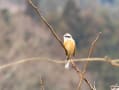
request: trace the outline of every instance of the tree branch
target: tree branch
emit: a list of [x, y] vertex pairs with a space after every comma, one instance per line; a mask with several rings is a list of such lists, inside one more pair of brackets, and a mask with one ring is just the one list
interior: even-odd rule
[[[29, 58], [23, 59], [17, 61], [11, 62], [13, 63], [5, 64], [0, 66], [0, 70], [2, 70], [6, 68], [14, 66], [23, 64], [29, 62], [43, 61], [45, 62], [45, 61], [54, 63], [59, 64], [65, 64], [65, 61], [63, 60], [57, 60], [59, 59], [55, 60], [46, 58], [34, 57], [33, 58]], [[103, 62], [108, 63], [113, 66], [118, 67], [119, 67], [119, 59], [110, 59], [103, 57], [105, 58], [99, 58], [96, 57], [92, 58], [83, 58], [71, 60], [74, 62], [87, 62], [85, 61], [94, 62]]]
[[64, 46], [61, 40], [55, 32], [53, 28], [47, 21], [44, 17], [45, 16], [42, 16], [39, 9], [32, 1], [33, 0], [28, 0], [29, 3], [33, 8], [41, 19], [49, 29], [49, 30], [52, 34], [57, 40], [64, 49], [66, 54], [67, 52], [67, 51]]
[[[44, 16], [41, 15], [39, 8], [35, 5], [34, 4], [32, 1], [33, 0], [28, 0], [29, 3], [33, 8], [41, 19], [49, 29], [49, 30], [60, 44], [63, 48], [66, 54], [67, 52], [67, 51], [63, 44], [63, 43], [56, 33], [52, 27], [47, 21], [44, 17]], [[84, 75], [86, 71], [89, 61], [87, 59], [86, 65], [85, 63], [83, 70], [83, 74], [80, 70], [73, 61], [74, 61], [73, 59], [72, 62], [71, 61], [74, 70], [80, 75], [81, 79], [80, 82], [81, 80], [81, 84], [83, 79], [87, 84], [88, 84], [91, 89], [92, 90], [93, 90], [92, 87], [92, 86], [89, 82], [85, 77]], [[92, 55], [95, 45], [96, 42], [100, 36], [101, 33], [99, 33], [98, 37], [97, 37], [95, 41], [94, 39], [94, 42], [92, 44], [91, 49], [90, 47], [88, 58]], [[28, 61], [30, 60], [25, 60], [21, 61], [14, 63], [5, 65], [7, 66], [2, 66], [0, 69], [3, 68], [5, 68], [11, 66], [12, 64], [15, 65], [20, 64], [24, 62]], [[115, 66], [118, 66], [118, 63], [114, 63], [113, 61], [113, 63], [109, 61], [108, 60], [109, 63]], [[57, 63], [61, 63], [62, 62], [58, 61], [53, 60], [55, 61], [49, 60], [45, 60], [48, 61], [49, 61]], [[32, 61], [31, 59], [30, 61]], [[62, 63], [64, 63], [63, 61]]]
[[[61, 45], [64, 49], [66, 54], [67, 52], [67, 51], [64, 46], [62, 42], [58, 36], [55, 32], [51, 25], [47, 22], [47, 21], [40, 13], [40, 11], [37, 6], [33, 4], [32, 0], [29, 0], [29, 3], [34, 9], [40, 17], [41, 19], [46, 25], [49, 29], [53, 35]], [[81, 72], [79, 68], [74, 64], [76, 63], [72, 63], [72, 65], [75, 71], [81, 74]], [[80, 76], [81, 76], [81, 75], [80, 74]]]
[[[88, 58], [92, 56], [96, 43], [102, 33], [103, 32], [99, 32], [99, 33], [94, 41], [93, 41], [89, 50]], [[78, 88], [80, 90], [82, 82], [84, 78], [84, 76], [86, 72], [87, 67], [89, 63], [89, 61], [87, 61], [84, 65], [82, 75], [79, 83]], [[92, 88], [90, 89], [94, 90]], [[91, 87], [93, 86], [89, 86]]]
[[[61, 45], [64, 49], [65, 53], [67, 53], [67, 51], [65, 47], [62, 42], [58, 36], [55, 32], [51, 25], [50, 25], [44, 17], [44, 16], [41, 15], [40, 11], [37, 6], [33, 4], [32, 0], [28, 0], [29, 3], [37, 13], [40, 17], [41, 19], [49, 29], [53, 35]], [[72, 63], [72, 65], [74, 69], [77, 73], [79, 73], [80, 76], [83, 76], [80, 74], [82, 74], [80, 70], [76, 65], [75, 63]]]
[[41, 90], [45, 90], [45, 87], [43, 78], [40, 76], [40, 84]]

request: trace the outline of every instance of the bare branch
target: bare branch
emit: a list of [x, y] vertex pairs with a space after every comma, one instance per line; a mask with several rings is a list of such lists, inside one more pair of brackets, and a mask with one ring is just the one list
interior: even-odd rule
[[[99, 32], [99, 33], [94, 41], [93, 41], [89, 50], [88, 58], [92, 56], [94, 49], [95, 46], [97, 41], [102, 33], [103, 32]], [[79, 89], [80, 90], [83, 79], [84, 76], [88, 65], [89, 63], [89, 61], [88, 61], [84, 64], [83, 71], [78, 87]], [[90, 87], [91, 87], [91, 86], [90, 85]]]
[[91, 90], [94, 90], [93, 86], [91, 85], [89, 81], [84, 77], [86, 76], [83, 76], [83, 79], [88, 85]]
[[[90, 58], [92, 56], [96, 43], [100, 37], [100, 36], [102, 33], [103, 32], [99, 32], [99, 33], [94, 41], [93, 41], [89, 50], [89, 53], [88, 58]], [[89, 62], [88, 62], [84, 65], [83, 72], [84, 73], [85, 73]]]
[[99, 32], [95, 40], [93, 41], [89, 50], [88, 58], [91, 57], [95, 47], [96, 43], [100, 37], [102, 33], [103, 32]]
[[[89, 52], [88, 59], [85, 65], [84, 64], [83, 72], [81, 72], [79, 68], [78, 68], [74, 62], [74, 61], [78, 61], [76, 62], [81, 61], [81, 59], [79, 60], [72, 60], [71, 62], [74, 70], [79, 74], [80, 78], [81, 78], [80, 82], [81, 84], [83, 79], [86, 83], [87, 83], [91, 90], [94, 90], [92, 86], [89, 82], [85, 77], [84, 75], [86, 71], [89, 61], [89, 58], [92, 54], [94, 50], [95, 45], [101, 34], [100, 32], [97, 37], [92, 43], [91, 48], [90, 46]], [[49, 29], [49, 30], [61, 45], [63, 48], [66, 54], [67, 52], [67, 51], [64, 46], [63, 43], [56, 33], [52, 27], [47, 21], [44, 17], [44, 16], [41, 15], [39, 8], [35, 5], [34, 4], [32, 1], [33, 0], [28, 0], [29, 3], [33, 8], [41, 19]], [[5, 65], [4, 67], [4, 65], [0, 67], [0, 69], [2, 69], [13, 65], [17, 65], [28, 61], [32, 61], [33, 57], [32, 59], [28, 60], [29, 59], [20, 61]], [[109, 60], [108, 60], [105, 58], [104, 57], [102, 61], [108, 62], [109, 63], [113, 65], [114, 66], [119, 66], [118, 63], [119, 62], [113, 62]], [[47, 59], [46, 61], [48, 61], [58, 63], [66, 63], [64, 61], [60, 61], [52, 60]], [[42, 60], [37, 58], [36, 58], [36, 60]], [[84, 61], [86, 61], [85, 59]], [[99, 61], [101, 61], [100, 59]]]
[[49, 29], [53, 36], [54, 36], [64, 49], [66, 54], [67, 52], [61, 40], [55, 32], [53, 28], [47, 21], [44, 17], [44, 16], [41, 15], [39, 8], [35, 5], [34, 4], [32, 1], [33, 0], [28, 0], [29, 3], [33, 8], [41, 19]]
[[82, 73], [78, 67], [76, 65], [72, 59], [71, 62], [72, 66], [74, 69], [79, 75], [82, 74]]
[[40, 82], [41, 90], [45, 90], [44, 81], [42, 77], [40, 75]]
[[[47, 21], [40, 13], [40, 11], [37, 6], [33, 4], [32, 0], [29, 0], [29, 3], [34, 9], [37, 13], [41, 19], [46, 25], [49, 29], [53, 35], [61, 45], [64, 49], [65, 51], [66, 54], [67, 52], [67, 51], [62, 42], [58, 36], [55, 32], [51, 25], [47, 22]], [[72, 62], [72, 65], [75, 71], [79, 73], [81, 77], [81, 73], [82, 74], [80, 70], [76, 65], [76, 64]]]
[[[54, 60], [46, 58], [35, 57], [33, 58], [28, 58], [20, 60], [18, 60], [18, 61], [3, 65], [0, 66], [0, 70], [2, 70], [9, 67], [15, 66], [18, 65], [16, 66], [23, 64], [27, 62], [32, 62], [41, 61], [45, 62], [46, 61], [58, 64], [63, 64], [66, 62], [63, 60]], [[94, 62], [102, 62], [109, 63], [114, 66], [119, 67], [119, 59], [116, 59], [112, 60], [114, 59], [104, 58], [82, 58], [78, 59], [71, 60], [74, 62], [87, 62], [85, 61]], [[91, 90], [94, 90], [93, 87], [88, 80], [87, 80], [85, 76], [84, 75], [83, 79], [88, 85], [89, 86]], [[79, 71], [76, 72], [81, 74], [79, 75], [83, 74]], [[75, 69], [77, 70], [76, 67]]]
[[[45, 58], [38, 57], [34, 57], [32, 58], [28, 58], [16, 61], [8, 64], [2, 65], [0, 66], [0, 70], [10, 67], [17, 65], [24, 64], [22, 63], [31, 62], [42, 61], [46, 62], [45, 61], [54, 63], [59, 64], [65, 64], [65, 61], [63, 60], [56, 60]], [[99, 58], [93, 57], [95, 58], [86, 58], [74, 59], [71, 61], [76, 62], [87, 62], [85, 61], [94, 62], [103, 62], [111, 64], [112, 66], [119, 67], [119, 59], [110, 59], [110, 60], [106, 58]]]

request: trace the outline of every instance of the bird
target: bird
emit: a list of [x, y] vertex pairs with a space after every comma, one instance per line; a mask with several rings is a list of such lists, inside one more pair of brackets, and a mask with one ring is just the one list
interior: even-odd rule
[[64, 40], [63, 44], [66, 50], [66, 53], [67, 61], [65, 65], [65, 68], [68, 69], [69, 69], [70, 63], [70, 61], [71, 57], [75, 55], [75, 50], [76, 48], [75, 41], [72, 36], [71, 34], [67, 33], [65, 33], [63, 37], [64, 39]]

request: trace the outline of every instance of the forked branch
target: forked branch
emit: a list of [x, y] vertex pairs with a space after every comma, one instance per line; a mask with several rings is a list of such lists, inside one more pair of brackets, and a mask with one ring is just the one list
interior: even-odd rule
[[[89, 51], [88, 58], [90, 58], [92, 56], [96, 43], [100, 37], [100, 36], [102, 33], [103, 32], [99, 32], [96, 38], [91, 44]], [[89, 64], [89, 61], [87, 61], [84, 65], [81, 78], [79, 83], [78, 88], [80, 90], [82, 82], [84, 78], [88, 64]]]
[[[91, 46], [89, 50], [88, 58], [90, 58], [92, 55], [97, 42], [100, 37], [102, 33], [103, 32], [99, 32], [96, 38], [91, 44]], [[85, 73], [89, 62], [88, 60], [85, 64], [83, 69], [83, 73]]]

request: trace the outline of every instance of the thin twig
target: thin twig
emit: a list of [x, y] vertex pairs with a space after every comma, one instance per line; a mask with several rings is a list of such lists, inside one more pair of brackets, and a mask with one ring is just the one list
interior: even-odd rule
[[38, 15], [38, 17], [39, 15], [41, 19], [49, 29], [50, 31], [53, 35], [58, 41], [63, 48], [64, 48], [65, 52], [66, 54], [67, 52], [67, 51], [64, 46], [61, 40], [55, 32], [53, 28], [47, 21], [44, 17], [45, 16], [42, 16], [39, 9], [32, 1], [33, 0], [28, 0], [29, 4], [31, 5]]
[[[99, 33], [94, 41], [93, 41], [89, 50], [88, 58], [92, 56], [94, 49], [95, 46], [97, 41], [102, 33], [100, 31]], [[82, 84], [82, 80], [83, 81], [86, 70], [89, 63], [89, 61], [87, 61], [84, 65], [82, 75], [80, 81], [78, 85], [78, 89], [80, 90]], [[92, 87], [93, 86], [88, 86], [91, 87]], [[91, 88], [91, 89], [92, 89], [93, 88]]]
[[91, 84], [85, 77], [84, 75], [83, 79], [88, 85], [91, 90], [93, 90], [93, 86]]
[[[90, 58], [92, 56], [96, 43], [100, 37], [102, 33], [103, 32], [99, 32], [99, 33], [94, 41], [93, 41], [89, 50], [89, 53], [88, 58]], [[84, 73], [85, 73], [89, 62], [88, 62], [84, 65], [83, 72]]]
[[82, 73], [78, 67], [76, 65], [72, 59], [71, 62], [73, 68], [79, 75], [82, 74]]
[[41, 90], [45, 90], [45, 87], [43, 78], [40, 76], [40, 82]]

